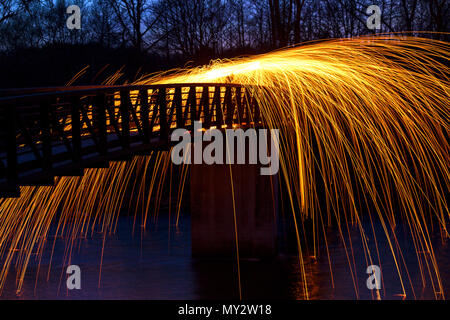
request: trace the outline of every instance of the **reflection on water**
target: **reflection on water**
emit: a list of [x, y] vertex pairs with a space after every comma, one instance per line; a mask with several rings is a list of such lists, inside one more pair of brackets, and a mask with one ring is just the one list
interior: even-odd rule
[[[15, 293], [15, 271], [10, 272], [6, 287], [1, 298], [6, 299], [221, 299], [238, 299], [237, 265], [234, 261], [192, 259], [190, 249], [189, 219], [181, 219], [179, 227], [171, 226], [169, 231], [168, 220], [159, 219], [158, 223], [148, 228], [143, 235], [137, 232], [132, 236], [132, 218], [120, 217], [116, 235], [108, 236], [105, 246], [100, 285], [99, 281], [102, 238], [84, 239], [74, 253], [71, 263], [80, 266], [82, 273], [82, 290], [67, 291], [65, 283], [66, 275], [61, 265], [64, 255], [64, 243], [58, 240], [53, 256], [53, 264], [47, 280], [51, 244], [37, 269], [38, 263], [33, 260], [27, 274], [23, 292], [18, 297]], [[309, 291], [309, 299], [372, 299], [372, 292], [366, 288], [366, 280], [368, 276], [365, 272], [368, 265], [356, 227], [355, 232], [351, 234], [354, 256], [348, 259], [337, 232], [330, 230], [328, 244], [333, 277], [330, 274], [330, 263], [323, 245], [318, 259], [306, 258], [307, 283]], [[299, 268], [299, 261], [295, 253], [289, 254], [283, 252], [275, 259], [267, 261], [241, 261], [242, 292], [244, 299], [304, 299], [302, 278]], [[406, 238], [399, 240], [411, 280], [410, 282], [405, 270], [401, 270], [407, 298], [415, 298], [411, 289], [411, 282], [416, 297], [422, 299], [435, 298], [429, 277], [423, 290], [415, 252]], [[382, 298], [399, 299], [402, 289], [397, 272], [380, 228], [375, 227], [380, 251], [384, 289], [381, 293]], [[446, 297], [450, 296], [448, 280], [449, 276], [450, 251], [447, 244], [442, 244], [436, 238], [435, 251], [440, 270]]]

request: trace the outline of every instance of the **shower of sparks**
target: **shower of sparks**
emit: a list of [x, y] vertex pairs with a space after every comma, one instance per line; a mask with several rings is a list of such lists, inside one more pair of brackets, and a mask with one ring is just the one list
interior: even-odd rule
[[[399, 218], [409, 227], [411, 241], [415, 248], [423, 285], [430, 282], [436, 298], [443, 298], [443, 287], [431, 241], [432, 228], [438, 226], [442, 241], [448, 240], [448, 235], [449, 148], [448, 139], [450, 106], [449, 57], [449, 44], [441, 41], [403, 36], [382, 36], [341, 39], [306, 44], [261, 55], [228, 60], [217, 60], [207, 66], [158, 74], [139, 80], [138, 84], [227, 82], [258, 87], [257, 98], [264, 121], [268, 127], [281, 129], [281, 179], [285, 180], [296, 227], [304, 295], [309, 297], [300, 238], [300, 222], [306, 219], [313, 221], [314, 257], [318, 254], [319, 231], [335, 220], [344, 246], [357, 295], [356, 271], [351, 240], [345, 237], [350, 225], [356, 225], [361, 233], [367, 264], [382, 264], [378, 248], [372, 253], [367, 242], [374, 241], [362, 226], [363, 215], [381, 223], [404, 295], [412, 280], [400, 270], [407, 270], [395, 232]], [[0, 276], [0, 289], [11, 265], [15, 264], [18, 275], [17, 291], [21, 290], [28, 263], [34, 253], [38, 260], [42, 254], [52, 221], [57, 220], [57, 234], [68, 239], [65, 259], [69, 259], [76, 238], [88, 236], [98, 226], [105, 236], [114, 231], [126, 187], [132, 185], [140, 202], [148, 201], [142, 206], [142, 223], [144, 227], [149, 209], [149, 191], [161, 196], [160, 176], [165, 177], [170, 165], [168, 154], [155, 154], [156, 161], [150, 166], [150, 158], [137, 157], [130, 163], [114, 163], [110, 169], [89, 169], [84, 177], [62, 177], [54, 187], [22, 188], [22, 198], [0, 200], [0, 258], [4, 261]], [[153, 170], [150, 183], [145, 181], [148, 170]], [[184, 185], [182, 180], [178, 191], [180, 200]], [[315, 183], [323, 180], [323, 191]]]
[[[382, 36], [341, 39], [303, 45], [256, 56], [226, 61], [216, 61], [207, 66], [142, 79], [140, 83], [167, 83], [230, 82], [245, 85], [257, 85], [261, 87], [257, 95], [263, 118], [269, 127], [282, 129], [290, 134], [283, 134], [280, 150], [282, 174], [287, 184], [293, 210], [295, 200], [301, 205], [293, 217], [312, 218], [315, 234], [319, 228], [319, 224], [328, 223], [335, 217], [344, 243], [343, 229], [350, 224], [358, 224], [369, 265], [377, 258], [368, 250], [367, 235], [361, 224], [361, 203], [371, 219], [374, 212], [382, 225], [398, 272], [404, 295], [405, 283], [400, 271], [404, 262], [395, 234], [396, 220], [403, 217], [410, 229], [424, 283], [427, 274], [437, 297], [444, 293], [430, 238], [429, 221], [437, 221], [442, 239], [448, 238], [447, 226], [449, 217], [447, 198], [449, 187], [449, 146], [448, 142], [450, 93], [449, 72], [449, 44], [441, 41], [403, 36]], [[326, 213], [319, 205], [318, 178], [323, 180], [326, 200]], [[352, 265], [351, 243], [349, 243], [348, 262]], [[351, 269], [353, 279], [356, 271], [354, 265]], [[303, 282], [307, 294], [306, 277]], [[418, 253], [426, 253], [425, 258]]]
[[[69, 265], [72, 252], [80, 242], [98, 232], [106, 239], [107, 235], [114, 233], [117, 225], [117, 219], [122, 207], [128, 208], [135, 216], [134, 221], [144, 228], [148, 216], [151, 203], [156, 197], [158, 204], [162, 195], [161, 190], [165, 181], [167, 168], [171, 163], [167, 152], [153, 153], [149, 156], [136, 156], [129, 162], [112, 162], [109, 168], [87, 169], [83, 177], [60, 177], [53, 187], [21, 187], [21, 198], [0, 199], [0, 256], [3, 264], [0, 270], [0, 289], [3, 289], [9, 269], [14, 266], [17, 273], [17, 294], [21, 292], [25, 275], [30, 259], [42, 260], [44, 247], [48, 243], [54, 251], [56, 241], [59, 237], [65, 239], [66, 245], [63, 260], [57, 264]], [[134, 200], [133, 207], [124, 204], [129, 187], [137, 190], [137, 197], [129, 197]], [[53, 268], [51, 258], [47, 276], [47, 281]], [[50, 234], [51, 227], [53, 221], [57, 222], [56, 229]], [[140, 215], [141, 219], [137, 221]]]

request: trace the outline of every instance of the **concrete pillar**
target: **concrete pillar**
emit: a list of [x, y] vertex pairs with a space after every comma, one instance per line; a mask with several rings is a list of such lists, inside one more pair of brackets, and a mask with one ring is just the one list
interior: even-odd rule
[[[268, 176], [260, 176], [260, 165], [241, 165], [235, 164], [231, 165], [223, 164], [208, 165], [204, 164], [190, 165], [190, 188], [191, 222], [192, 254], [195, 256], [236, 257], [236, 249], [234, 211], [236, 215], [236, 223], [240, 258], [262, 258], [276, 255], [276, 219], [278, 208], [278, 175]], [[234, 194], [235, 212], [233, 206], [233, 186]]]

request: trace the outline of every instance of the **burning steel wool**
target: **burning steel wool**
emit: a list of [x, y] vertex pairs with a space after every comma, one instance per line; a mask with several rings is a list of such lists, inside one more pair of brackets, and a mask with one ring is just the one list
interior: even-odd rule
[[[404, 294], [410, 280], [400, 270], [407, 269], [396, 234], [396, 227], [399, 220], [408, 225], [411, 243], [415, 249], [423, 283], [431, 282], [436, 298], [443, 298], [444, 292], [438, 266], [431, 243], [432, 228], [437, 226], [443, 242], [448, 240], [449, 210], [447, 196], [449, 192], [449, 145], [448, 141], [450, 105], [449, 58], [449, 44], [441, 41], [403, 36], [382, 36], [341, 39], [306, 44], [261, 55], [213, 62], [207, 66], [152, 75], [139, 80], [138, 84], [175, 83], [218, 83], [229, 82], [244, 85], [256, 85], [260, 87], [257, 98], [264, 121], [269, 128], [278, 128], [282, 133], [280, 139], [280, 177], [285, 181], [296, 230], [301, 273], [305, 278], [304, 259], [300, 238], [300, 223], [306, 219], [313, 221], [314, 257], [318, 254], [318, 234], [325, 234], [325, 227], [335, 221], [344, 244], [350, 270], [354, 274], [351, 243], [345, 241], [348, 225], [359, 227], [368, 265], [379, 263], [379, 250], [369, 250], [368, 241], [378, 241], [368, 237], [361, 223], [363, 214], [381, 223]], [[163, 179], [156, 178], [167, 174], [171, 165], [167, 153], [154, 153], [151, 158], [136, 157], [130, 164], [114, 163], [110, 169], [89, 169], [83, 178], [61, 177], [54, 187], [24, 187], [20, 199], [0, 199], [0, 258], [4, 261], [0, 276], [0, 289], [4, 284], [9, 268], [14, 265], [17, 271], [17, 292], [21, 290], [30, 259], [39, 259], [50, 236], [61, 236], [67, 239], [66, 257], [68, 261], [77, 238], [88, 236], [98, 225], [105, 238], [114, 231], [126, 187], [131, 186], [139, 193], [138, 201], [145, 202], [151, 192], [159, 193]], [[182, 197], [186, 169], [183, 168], [178, 197]], [[147, 170], [153, 170], [149, 190], [144, 181]], [[53, 221], [58, 225], [55, 234], [48, 234]], [[303, 289], [307, 298], [309, 289], [305, 280]], [[144, 227], [149, 207], [142, 214]], [[131, 171], [141, 172], [131, 181]], [[318, 188], [317, 180], [323, 181], [322, 189]], [[149, 166], [150, 158], [155, 162], [155, 166]]]

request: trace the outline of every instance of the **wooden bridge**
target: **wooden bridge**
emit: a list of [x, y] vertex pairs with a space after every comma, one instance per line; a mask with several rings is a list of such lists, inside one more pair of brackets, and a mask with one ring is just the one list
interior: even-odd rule
[[168, 149], [170, 145], [169, 138], [172, 131], [177, 128], [192, 129], [194, 121], [202, 121], [204, 128], [260, 125], [261, 120], [257, 102], [255, 96], [259, 88], [232, 84], [198, 83], [193, 84], [141, 85], [80, 87], [68, 87], [6, 90], [0, 91], [0, 197], [16, 197], [20, 195], [20, 186], [39, 185], [53, 185], [55, 176], [78, 176], [83, 174], [84, 168], [107, 167], [108, 161], [126, 159], [136, 155], [145, 154], [158, 149]]

